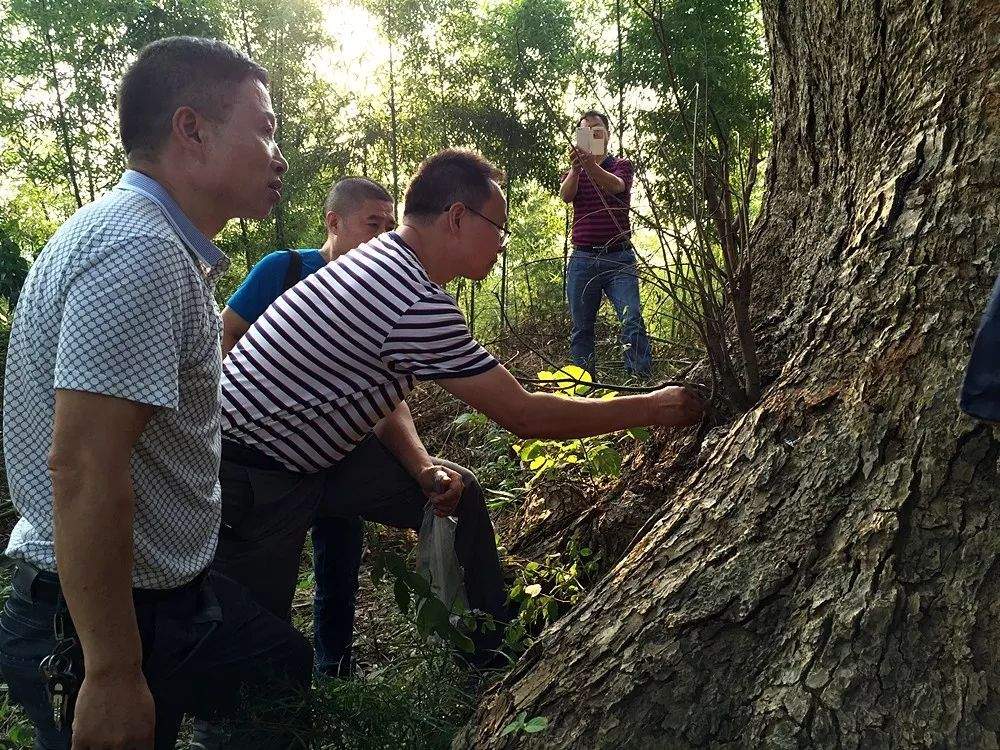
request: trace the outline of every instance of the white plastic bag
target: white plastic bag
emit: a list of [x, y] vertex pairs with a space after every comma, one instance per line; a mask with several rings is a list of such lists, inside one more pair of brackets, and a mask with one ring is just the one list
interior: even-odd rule
[[454, 544], [457, 521], [455, 517], [439, 517], [434, 514], [432, 505], [427, 504], [418, 538], [417, 571], [430, 582], [432, 591], [444, 604], [452, 615], [453, 623], [456, 618], [455, 612], [467, 611], [468, 605], [464, 582], [464, 572], [456, 557]]

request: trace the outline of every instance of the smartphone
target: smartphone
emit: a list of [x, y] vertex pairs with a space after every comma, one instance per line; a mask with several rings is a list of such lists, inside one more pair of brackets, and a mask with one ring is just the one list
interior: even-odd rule
[[579, 126], [576, 131], [576, 147], [587, 152], [595, 156], [603, 156], [605, 153], [605, 141], [602, 139], [594, 139], [592, 128], [588, 126]]

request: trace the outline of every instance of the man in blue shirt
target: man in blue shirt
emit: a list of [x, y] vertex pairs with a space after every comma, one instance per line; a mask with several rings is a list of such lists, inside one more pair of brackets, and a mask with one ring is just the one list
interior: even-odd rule
[[321, 248], [270, 253], [257, 263], [228, 302], [223, 312], [223, 357], [227, 355], [229, 351], [271, 303], [295, 282], [305, 278], [344, 253], [395, 227], [392, 199], [386, 190], [372, 181], [358, 177], [348, 177], [337, 182], [332, 186], [324, 206], [324, 219], [328, 237]]

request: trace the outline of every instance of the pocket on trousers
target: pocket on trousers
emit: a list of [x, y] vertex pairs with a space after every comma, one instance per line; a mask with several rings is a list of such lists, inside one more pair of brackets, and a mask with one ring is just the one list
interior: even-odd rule
[[240, 538], [240, 529], [253, 501], [252, 493], [253, 491], [248, 470], [223, 460], [220, 469], [220, 476], [222, 511], [220, 537], [231, 537]]

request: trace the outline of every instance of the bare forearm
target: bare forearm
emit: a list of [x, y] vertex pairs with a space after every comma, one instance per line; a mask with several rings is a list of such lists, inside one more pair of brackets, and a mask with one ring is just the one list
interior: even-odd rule
[[579, 171], [571, 169], [561, 184], [559, 193], [562, 200], [567, 203], [571, 203], [577, 194], [579, 181]]
[[109, 472], [108, 467], [84, 466], [52, 461], [54, 500], [55, 550], [62, 590], [84, 652], [88, 675], [139, 670], [141, 666], [141, 645], [136, 622], [132, 594], [133, 542], [132, 528], [134, 503], [128, 465]]
[[221, 355], [224, 360], [236, 344], [240, 338], [225, 330], [222, 335], [221, 344]]
[[238, 343], [239, 339], [249, 330], [250, 323], [244, 319], [227, 306], [222, 312], [221, 316], [223, 325], [221, 344], [222, 358], [225, 359], [234, 346]]
[[421, 471], [432, 465], [433, 461], [419, 437], [408, 405], [403, 400], [394, 411], [376, 426], [375, 431], [381, 442], [400, 462], [411, 476], [417, 477]]
[[592, 436], [651, 424], [653, 420], [648, 397], [642, 395], [621, 397], [607, 400], [578, 398], [570, 399], [542, 393], [532, 393], [529, 397], [523, 410], [514, 424], [508, 427], [522, 438], [561, 439]]
[[588, 175], [593, 183], [603, 192], [610, 194], [619, 194], [625, 190], [625, 185], [623, 180], [616, 175], [605, 170], [598, 165], [592, 167], [588, 167]]

